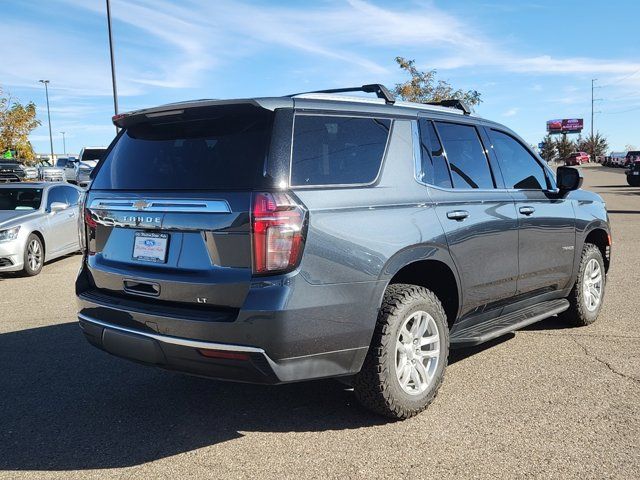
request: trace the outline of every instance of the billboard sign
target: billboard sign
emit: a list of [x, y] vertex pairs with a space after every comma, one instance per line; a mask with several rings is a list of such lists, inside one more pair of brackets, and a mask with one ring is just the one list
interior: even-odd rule
[[547, 121], [547, 132], [551, 134], [562, 133], [579, 133], [582, 131], [584, 124], [583, 119], [579, 118], [580, 119], [561, 119], [551, 120]]

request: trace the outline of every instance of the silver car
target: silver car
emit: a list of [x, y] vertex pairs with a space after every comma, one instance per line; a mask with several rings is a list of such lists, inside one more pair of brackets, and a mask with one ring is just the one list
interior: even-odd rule
[[60, 168], [56, 166], [52, 166], [47, 160], [43, 160], [37, 163], [39, 181], [40, 180], [47, 182], [62, 182], [66, 181], [64, 168]]
[[44, 262], [80, 250], [79, 226], [80, 222], [80, 206], [83, 190], [73, 185], [56, 183], [16, 183], [0, 185], [0, 272], [22, 271], [30, 277], [41, 272]]

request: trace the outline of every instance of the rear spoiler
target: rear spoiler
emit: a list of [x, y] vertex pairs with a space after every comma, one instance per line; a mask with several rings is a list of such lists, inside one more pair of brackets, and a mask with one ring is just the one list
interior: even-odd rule
[[114, 125], [120, 128], [125, 128], [134, 124], [143, 122], [150, 119], [166, 117], [178, 117], [196, 111], [201, 111], [204, 109], [224, 106], [239, 105], [245, 105], [272, 110], [279, 107], [286, 107], [288, 103], [281, 98], [278, 99], [262, 98], [260, 99], [236, 99], [226, 100], [206, 99], [175, 103], [123, 113], [116, 114], [111, 118]]

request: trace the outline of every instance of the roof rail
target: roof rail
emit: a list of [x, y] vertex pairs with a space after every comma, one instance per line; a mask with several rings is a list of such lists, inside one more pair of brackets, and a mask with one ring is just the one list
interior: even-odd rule
[[395, 103], [395, 97], [383, 84], [368, 84], [360, 87], [352, 87], [333, 89], [321, 90], [298, 93], [290, 95], [288, 96], [292, 97], [300, 95], [318, 93], [336, 93], [357, 92], [359, 91], [369, 93], [375, 93], [378, 98], [384, 99], [386, 104], [391, 104]]
[[461, 100], [457, 99], [446, 99], [446, 100], [427, 102], [425, 102], [426, 104], [439, 106], [459, 109], [466, 115], [471, 115], [471, 110], [465, 102]]

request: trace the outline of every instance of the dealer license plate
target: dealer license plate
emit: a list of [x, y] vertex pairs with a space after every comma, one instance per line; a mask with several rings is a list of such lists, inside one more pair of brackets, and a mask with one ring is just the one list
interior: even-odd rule
[[169, 234], [163, 233], [139, 232], [135, 232], [133, 254], [133, 259], [143, 261], [158, 263], [165, 263], [166, 261], [169, 239]]

